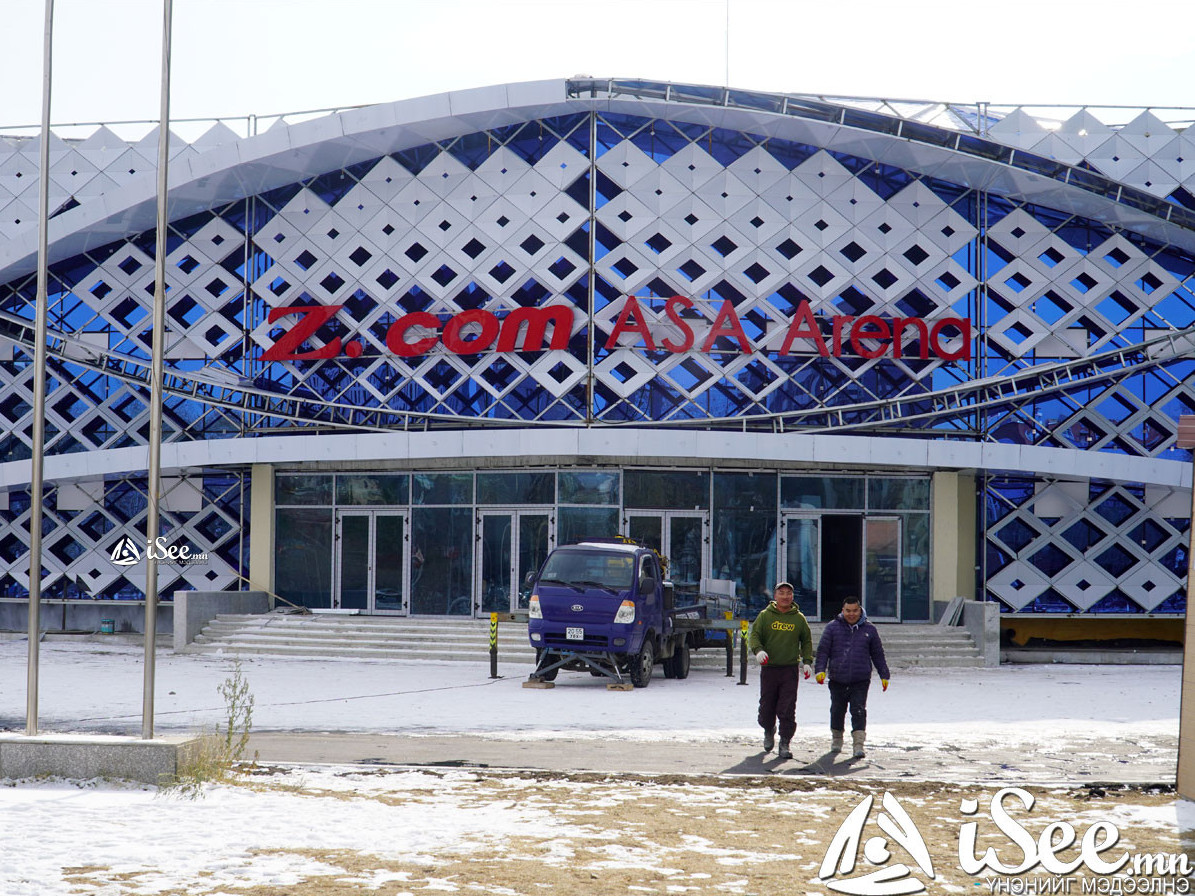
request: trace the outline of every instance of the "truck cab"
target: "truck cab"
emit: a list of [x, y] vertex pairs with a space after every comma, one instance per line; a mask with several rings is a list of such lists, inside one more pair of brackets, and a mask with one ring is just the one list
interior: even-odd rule
[[[537, 654], [537, 667], [531, 678], [551, 682], [559, 669], [586, 670], [621, 681], [625, 673], [635, 687], [647, 687], [654, 665], [663, 658], [668, 677], [684, 677], [688, 671], [687, 643], [679, 643], [673, 632], [671, 584], [665, 581], [662, 560], [653, 549], [640, 545], [613, 540], [585, 542], [554, 548], [533, 582], [529, 611], [529, 639]], [[678, 661], [672, 658], [684, 649], [684, 675], [676, 675]]]

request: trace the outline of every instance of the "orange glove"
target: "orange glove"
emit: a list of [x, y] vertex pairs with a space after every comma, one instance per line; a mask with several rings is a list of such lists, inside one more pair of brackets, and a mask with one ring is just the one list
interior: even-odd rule
[[886, 692], [888, 688], [889, 684], [889, 679], [881, 679], [882, 691]]
[[826, 676], [826, 672], [818, 672], [816, 675], [816, 682], [820, 685], [825, 683]]

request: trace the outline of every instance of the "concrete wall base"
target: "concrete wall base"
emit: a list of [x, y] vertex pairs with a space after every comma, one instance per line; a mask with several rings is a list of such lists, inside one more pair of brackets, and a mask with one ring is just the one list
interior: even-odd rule
[[961, 623], [968, 631], [979, 649], [986, 667], [994, 667], [999, 665], [1001, 660], [1000, 647], [1000, 637], [999, 608], [995, 603], [988, 601], [964, 601]]
[[269, 612], [271, 603], [268, 593], [262, 591], [230, 592], [177, 591], [174, 595], [173, 644], [175, 650], [180, 651], [192, 642], [206, 624], [220, 614], [263, 614]]
[[76, 779], [115, 778], [155, 785], [171, 782], [199, 761], [202, 749], [203, 737], [169, 737], [151, 740], [113, 736], [57, 735], [51, 734], [33, 736], [0, 734], [0, 778], [13, 779], [48, 776]]
[[1183, 665], [1183, 654], [1181, 650], [1146, 650], [1089, 648], [1068, 650], [1054, 647], [1046, 649], [1022, 648], [1004, 648], [1001, 652], [1002, 662], [1012, 664], [1073, 664], [1096, 665]]
[[[69, 633], [102, 632], [104, 620], [111, 621], [114, 633], [145, 633], [145, 601], [87, 600], [83, 601], [43, 601], [39, 614], [39, 627], [41, 631], [51, 633]], [[28, 634], [29, 613], [27, 600], [2, 600], [0, 604], [0, 631]], [[155, 628], [158, 635], [169, 635], [172, 631], [174, 608], [169, 601], [158, 603]]]

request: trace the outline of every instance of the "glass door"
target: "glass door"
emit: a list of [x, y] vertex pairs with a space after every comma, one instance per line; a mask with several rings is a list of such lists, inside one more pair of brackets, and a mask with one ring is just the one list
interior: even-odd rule
[[666, 576], [672, 581], [676, 593], [698, 593], [702, 578], [707, 575], [709, 561], [708, 514], [703, 512], [659, 511], [638, 511], [626, 515], [626, 533], [628, 537], [653, 548], [666, 558], [668, 566]]
[[873, 621], [896, 621], [900, 619], [901, 529], [900, 520], [896, 518], [866, 518], [864, 522], [864, 610]]
[[[782, 579], [794, 585], [796, 604], [808, 618], [816, 620], [821, 618], [821, 527], [819, 517], [785, 514], [782, 521], [781, 554]], [[761, 595], [752, 595], [749, 600], [749, 612], [758, 613], [771, 599], [771, 592]]]
[[478, 597], [474, 610], [478, 615], [487, 616], [493, 612], [509, 612], [528, 607], [530, 591], [526, 581], [528, 574], [537, 572], [554, 543], [554, 515], [546, 509], [488, 510], [479, 512], [477, 538], [480, 549], [477, 553], [475, 593]]
[[390, 511], [355, 511], [338, 511], [336, 523], [336, 584], [333, 597], [333, 608], [355, 610], [370, 614], [406, 614], [406, 565], [408, 533], [406, 513]]

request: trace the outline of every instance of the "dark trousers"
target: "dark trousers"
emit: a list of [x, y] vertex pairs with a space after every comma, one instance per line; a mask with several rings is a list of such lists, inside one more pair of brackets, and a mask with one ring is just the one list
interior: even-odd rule
[[844, 730], [845, 717], [848, 706], [851, 715], [852, 731], [865, 730], [867, 717], [866, 708], [867, 697], [870, 683], [869, 679], [856, 682], [842, 683], [831, 680], [828, 683], [830, 691], [830, 729], [838, 731]]
[[798, 674], [799, 666], [774, 666], [766, 665], [760, 667], [760, 694], [758, 720], [760, 726], [769, 731], [776, 731], [778, 722], [778, 733], [781, 741], [790, 741], [796, 730], [795, 716], [799, 678]]

